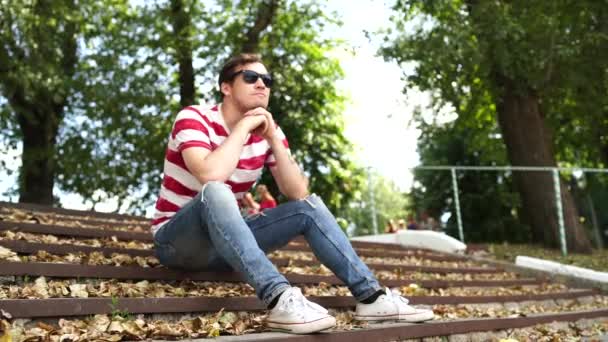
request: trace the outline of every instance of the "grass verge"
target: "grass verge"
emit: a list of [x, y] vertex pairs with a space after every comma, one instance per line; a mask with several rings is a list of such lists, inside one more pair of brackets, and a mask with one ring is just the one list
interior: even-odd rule
[[573, 253], [566, 256], [562, 256], [561, 251], [554, 249], [548, 249], [538, 245], [510, 244], [505, 243], [501, 244], [488, 244], [488, 252], [496, 259], [512, 262], [515, 261], [516, 256], [520, 255], [544, 259], [575, 266], [587, 268], [603, 272], [608, 272], [608, 250], [594, 250], [592, 254], [579, 254]]

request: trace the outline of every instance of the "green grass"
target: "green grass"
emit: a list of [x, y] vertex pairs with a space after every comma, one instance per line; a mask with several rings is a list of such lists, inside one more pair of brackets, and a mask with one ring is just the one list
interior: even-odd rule
[[534, 257], [570, 265], [582, 267], [604, 272], [608, 272], [608, 249], [600, 250], [594, 250], [592, 254], [588, 255], [584, 254], [569, 254], [565, 257], [563, 257], [560, 250], [544, 248], [538, 245], [515, 245], [514, 244], [488, 244], [489, 252], [497, 259], [511, 262], [515, 261], [516, 256], [520, 255]]

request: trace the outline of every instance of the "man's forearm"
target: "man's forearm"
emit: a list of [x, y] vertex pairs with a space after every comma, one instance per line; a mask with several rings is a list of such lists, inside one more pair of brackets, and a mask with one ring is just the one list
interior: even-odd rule
[[302, 172], [300, 168], [293, 158], [289, 154], [281, 139], [275, 135], [270, 143], [276, 162], [275, 171], [274, 176], [280, 191], [290, 199], [300, 199], [306, 197], [308, 194], [308, 181], [306, 177]]
[[204, 184], [210, 181], [219, 181], [224, 182], [232, 175], [238, 163], [243, 146], [247, 137], [248, 132], [245, 130], [240, 128], [236, 128], [217, 149], [212, 152], [205, 157], [203, 165], [195, 174], [196, 178], [203, 184]]

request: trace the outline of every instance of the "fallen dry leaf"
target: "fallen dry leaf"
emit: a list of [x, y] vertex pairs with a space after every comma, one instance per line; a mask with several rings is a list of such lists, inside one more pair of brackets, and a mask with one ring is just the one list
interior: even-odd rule
[[21, 261], [17, 254], [11, 250], [2, 246], [0, 246], [0, 260], [13, 261], [17, 262]]
[[71, 284], [70, 286], [69, 284], [70, 295], [71, 297], [80, 298], [88, 298], [89, 296], [87, 289], [87, 285], [85, 284]]

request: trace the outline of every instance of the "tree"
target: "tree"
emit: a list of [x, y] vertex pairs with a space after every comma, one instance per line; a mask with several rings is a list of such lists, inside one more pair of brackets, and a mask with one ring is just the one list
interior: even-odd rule
[[[148, 181], [157, 182], [162, 157], [153, 157], [141, 151], [161, 150], [167, 128], [159, 118], [166, 107], [167, 82], [163, 75], [167, 69], [160, 60], [149, 57], [141, 44], [147, 37], [142, 22], [126, 1], [99, 1], [80, 3], [67, 0], [12, 2], [2, 7], [2, 45], [0, 58], [4, 67], [0, 78], [2, 96], [8, 100], [2, 109], [3, 144], [16, 146], [18, 141], [22, 141], [23, 150], [20, 174], [20, 202], [53, 203], [53, 188], [56, 182], [60, 190], [75, 192], [92, 201], [100, 190], [108, 197], [117, 196], [119, 200], [126, 198]], [[10, 124], [18, 120], [20, 127]], [[150, 197], [149, 193], [143, 192], [142, 197]]]
[[[338, 62], [327, 53], [339, 43], [320, 34], [328, 25], [337, 25], [314, 0], [304, 2], [269, 0], [220, 0], [204, 3], [193, 0], [168, 0], [150, 1], [136, 6], [128, 2], [99, 0], [76, 4], [70, 1], [32, 1], [12, 2], [1, 8], [2, 39], [0, 89], [0, 127], [4, 146], [16, 146], [23, 141], [23, 165], [20, 171], [22, 201], [51, 204], [53, 188], [82, 195], [89, 204], [111, 198], [117, 199], [121, 210], [142, 212], [157, 195], [167, 135], [175, 114], [181, 107], [193, 103], [217, 100], [215, 89], [218, 68], [229, 56], [242, 51], [260, 51], [277, 80], [271, 100], [270, 109], [290, 139], [291, 149], [311, 178], [312, 190], [325, 198], [330, 208], [335, 209], [346, 203], [358, 184], [357, 169], [350, 156], [351, 146], [342, 134], [343, 125], [341, 115], [344, 100], [333, 84], [343, 74]], [[14, 124], [19, 116], [27, 119], [23, 129]], [[27, 107], [19, 102], [19, 98], [27, 100]]]
[[[292, 152], [310, 178], [311, 190], [323, 197], [329, 208], [334, 211], [348, 203], [352, 195], [364, 180], [351, 155], [352, 147], [343, 134], [344, 125], [341, 114], [344, 107], [344, 97], [338, 93], [334, 83], [342, 76], [342, 70], [337, 59], [330, 57], [328, 53], [340, 43], [319, 34], [328, 26], [337, 25], [316, 1], [276, 1], [245, 0], [237, 2], [222, 0], [222, 13], [218, 13], [213, 24], [222, 28], [221, 30], [209, 30], [205, 46], [197, 55], [206, 61], [205, 65], [211, 70], [218, 70], [221, 63], [231, 55], [241, 52], [259, 52], [268, 68], [273, 74], [276, 84], [272, 89], [269, 107], [275, 119], [288, 136]], [[278, 188], [268, 173], [264, 173], [262, 180], [275, 194]], [[217, 74], [205, 72], [202, 76], [205, 83], [215, 82]], [[216, 94], [206, 93], [202, 97], [209, 101]]]
[[406, 193], [400, 190], [394, 182], [380, 175], [376, 172], [371, 171], [371, 192], [369, 182], [364, 182], [359, 189], [350, 203], [339, 211], [336, 216], [343, 221], [344, 229], [348, 229], [348, 225], [353, 225], [353, 236], [374, 234], [372, 214], [373, 216], [371, 193], [373, 190], [373, 203], [377, 216], [378, 234], [384, 234], [384, 228], [390, 220], [396, 221], [401, 219], [405, 220], [408, 215], [409, 198]]
[[195, 27], [192, 23], [192, 16], [196, 17], [197, 1], [195, 0], [186, 1], [182, 0], [171, 0], [170, 7], [170, 16], [172, 20], [173, 31], [175, 38], [170, 41], [173, 43], [174, 54], [174, 58], [178, 63], [179, 66], [178, 79], [180, 87], [180, 106], [184, 107], [195, 104], [195, 79], [193, 63], [193, 44], [195, 31]]
[[[4, 4], [0, 13], [2, 15], [0, 36], [2, 41], [0, 48], [0, 85], [2, 92], [13, 110], [10, 121], [17, 122], [23, 142], [22, 169], [20, 176], [20, 202], [38, 202], [49, 204], [53, 201], [52, 190], [55, 174], [55, 143], [60, 123], [65, 115], [65, 109], [73, 84], [77, 61], [77, 32], [81, 31], [84, 23], [82, 15], [78, 11], [74, 2], [67, 0], [54, 2], [44, 1]], [[18, 128], [9, 123], [2, 128]], [[5, 108], [3, 118], [7, 119]]]
[[[465, 242], [531, 242], [530, 227], [522, 223], [520, 197], [514, 189], [512, 172], [503, 172], [457, 171], [460, 207], [462, 218]], [[462, 117], [446, 123], [440, 123], [436, 121], [426, 122], [418, 111], [413, 119], [421, 133], [417, 146], [422, 165], [459, 165], [466, 166], [489, 165], [505, 165], [507, 158], [505, 149], [501, 140], [497, 138], [498, 128], [490, 113], [478, 113], [476, 121], [466, 120]], [[457, 214], [454, 202], [451, 173], [447, 171], [416, 169], [414, 173], [414, 184], [411, 195], [411, 209], [416, 213], [427, 212], [431, 217], [438, 218], [447, 213], [451, 213], [447, 223], [446, 232], [453, 237], [458, 238]]]
[[[416, 71], [408, 80], [422, 89], [436, 91], [438, 101], [452, 104], [460, 116], [474, 118], [485, 98], [490, 97], [490, 108], [495, 112], [511, 165], [556, 167], [555, 141], [550, 119], [555, 116], [550, 101], [560, 101], [551, 95], [581, 84], [575, 82], [585, 46], [599, 48], [601, 40], [596, 39], [594, 44], [586, 34], [598, 18], [594, 11], [603, 6], [594, 1], [511, 2], [501, 1], [411, 1], [397, 1], [395, 20], [397, 34], [390, 34], [382, 51], [386, 58], [399, 62], [416, 61]], [[524, 216], [531, 222], [533, 239], [554, 247], [558, 245], [558, 228], [551, 173], [528, 173], [520, 172], [515, 174], [515, 182], [523, 204]], [[585, 252], [590, 250], [589, 240], [578, 220], [577, 209], [570, 193], [562, 180], [561, 188], [569, 250]], [[411, 32], [412, 22], [429, 19]]]

